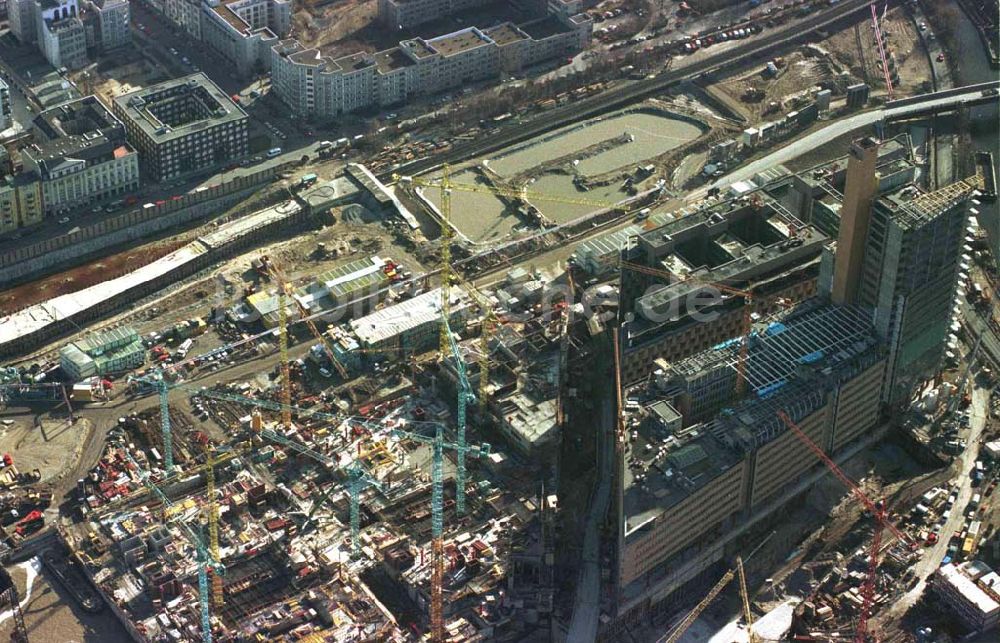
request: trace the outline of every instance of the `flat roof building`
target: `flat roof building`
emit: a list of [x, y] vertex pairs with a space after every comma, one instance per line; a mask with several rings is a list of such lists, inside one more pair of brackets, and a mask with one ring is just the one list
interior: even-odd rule
[[119, 373], [134, 369], [144, 364], [146, 351], [137, 332], [132, 327], [121, 327], [92, 335], [86, 338], [66, 345], [60, 351], [60, 366], [70, 379], [77, 381], [88, 377]]
[[202, 72], [171, 80], [116, 97], [113, 103], [114, 112], [124, 124], [129, 139], [139, 152], [143, 173], [156, 181], [170, 180], [187, 173], [227, 163], [248, 154], [248, 117], [245, 111]]
[[977, 632], [984, 632], [996, 627], [1000, 621], [1000, 576], [980, 561], [969, 561], [961, 564], [950, 563], [941, 567], [934, 573], [932, 586], [939, 599], [947, 605], [964, 625]]
[[[386, 270], [389, 265], [383, 258], [375, 257], [352, 261], [318, 275], [314, 282], [295, 291], [294, 300], [286, 298], [286, 313], [290, 319], [299, 317], [299, 305], [311, 314], [337, 311], [340, 318], [341, 312], [357, 316], [365, 312], [385, 296], [384, 288], [391, 282]], [[279, 323], [279, 295], [274, 291], [254, 293], [246, 298], [245, 310], [238, 310], [236, 317], [244, 322], [260, 320], [265, 328], [276, 328]]]
[[[432, 347], [437, 339], [441, 321], [441, 292], [438, 288], [349, 322], [364, 349], [394, 350], [401, 354], [417, 353]], [[472, 308], [468, 294], [458, 286], [452, 286], [450, 292], [451, 323], [467, 318]]]
[[[628, 384], [648, 375], [657, 359], [677, 360], [742, 334], [744, 323], [744, 298], [729, 290], [711, 298], [714, 283], [738, 291], [752, 283], [754, 315], [766, 315], [780, 309], [779, 302], [801, 300], [815, 293], [820, 254], [829, 238], [815, 228], [802, 223], [768, 192], [776, 186], [754, 187], [738, 196], [684, 211], [640, 232], [627, 243], [622, 253], [621, 298], [624, 314], [622, 356], [622, 378]], [[701, 311], [696, 320], [691, 314], [694, 310]]]
[[[416, 96], [433, 94], [470, 83], [499, 77], [501, 70], [515, 71], [542, 61], [580, 50], [590, 39], [592, 23], [588, 17], [573, 16], [574, 20], [554, 19], [557, 26], [534, 34], [525, 31], [529, 25], [518, 27], [507, 22], [487, 29], [470, 27], [429, 39], [417, 38], [402, 40], [397, 47], [372, 54], [361, 52], [335, 58], [328, 56], [320, 49], [306, 47], [294, 39], [282, 40], [271, 47], [272, 84], [276, 93], [297, 114], [329, 118], [368, 107], [401, 104]], [[410, 7], [411, 0], [397, 5]]]
[[[831, 306], [811, 299], [756, 334], [749, 348], [748, 397], [737, 401], [734, 392], [739, 352], [735, 343], [701, 352], [675, 366], [653, 385], [659, 400], [670, 402], [669, 408], [652, 411], [660, 401], [639, 412], [656, 421], [665, 412], [673, 424], [657, 421], [630, 423], [635, 429], [620, 463], [623, 486], [623, 522], [620, 526], [619, 582], [626, 611], [644, 603], [641, 596], [658, 595], [657, 583], [679, 569], [685, 561], [706, 556], [704, 567], [684, 571], [695, 575], [719, 559], [712, 553], [746, 526], [782, 507], [814, 469], [822, 466], [811, 452], [780, 420], [777, 412], [784, 411], [819, 445], [832, 454], [869, 435], [879, 418], [881, 384], [885, 370], [885, 351], [874, 333], [869, 315], [859, 308]], [[670, 408], [677, 409], [684, 422], [680, 429]]]
[[25, 168], [36, 172], [41, 182], [45, 212], [50, 215], [71, 211], [93, 202], [122, 196], [139, 188], [139, 156], [127, 142], [125, 130], [121, 122], [107, 110], [96, 96], [89, 96], [42, 111], [33, 121], [34, 141], [22, 150]]

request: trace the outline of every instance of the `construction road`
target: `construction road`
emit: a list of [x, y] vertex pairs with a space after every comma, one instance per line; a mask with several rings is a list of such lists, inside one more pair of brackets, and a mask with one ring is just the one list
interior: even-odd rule
[[984, 429], [989, 411], [990, 389], [975, 387], [972, 392], [972, 399], [969, 431], [966, 437], [967, 446], [952, 465], [955, 469], [957, 463], [958, 496], [952, 508], [949, 518], [940, 531], [938, 542], [919, 561], [913, 568], [914, 573], [919, 582], [898, 600], [885, 616], [899, 618], [920, 599], [927, 585], [927, 578], [939, 567], [946, 554], [953, 534], [961, 528], [966, 519], [965, 508], [973, 494], [972, 480], [970, 473], [979, 455], [980, 447], [979, 439]]
[[567, 641], [596, 641], [597, 637], [601, 603], [600, 533], [610, 502], [611, 492], [614, 433], [615, 399], [609, 396], [603, 399], [596, 451], [598, 460], [597, 485], [591, 500], [584, 533], [581, 567], [576, 587], [576, 598], [567, 637]]

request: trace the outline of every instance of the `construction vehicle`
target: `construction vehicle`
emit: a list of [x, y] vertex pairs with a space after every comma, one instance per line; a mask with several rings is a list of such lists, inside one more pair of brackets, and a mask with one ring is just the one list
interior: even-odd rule
[[867, 575], [861, 589], [862, 604], [854, 637], [854, 643], [868, 643], [868, 623], [874, 602], [875, 586], [884, 529], [887, 529], [901, 542], [916, 550], [917, 544], [899, 530], [888, 518], [889, 514], [885, 502], [871, 500], [858, 485], [845, 474], [841, 469], [790, 417], [785, 411], [778, 411], [778, 417], [831, 471], [849, 490], [855, 498], [873, 517], [875, 522], [869, 555]]
[[31, 534], [41, 529], [44, 525], [44, 516], [41, 510], [32, 510], [26, 515], [14, 524], [13, 536], [15, 540], [22, 540]]

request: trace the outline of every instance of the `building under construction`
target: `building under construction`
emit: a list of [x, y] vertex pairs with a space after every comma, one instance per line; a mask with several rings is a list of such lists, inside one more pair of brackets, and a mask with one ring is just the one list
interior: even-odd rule
[[[824, 226], [839, 237], [836, 245], [809, 225], [813, 210], [799, 206], [777, 221], [802, 220], [806, 227], [773, 239], [773, 255], [752, 247], [783, 267], [807, 260], [818, 296], [797, 305], [762, 308], [758, 288], [772, 273], [757, 268], [753, 253], [721, 253], [729, 236], [748, 240], [747, 226], [757, 225], [758, 235], [782, 228], [769, 219], [740, 218], [740, 197], [682, 219], [660, 234], [653, 230], [638, 237], [623, 254], [641, 267], [622, 266], [623, 296], [633, 306], [622, 348], [626, 382], [648, 375], [627, 393], [625, 447], [620, 451], [616, 620], [612, 630], [640, 622], [673, 605], [676, 591], [737, 552], [738, 539], [810, 486], [824, 471], [813, 450], [778, 417], [783, 411], [819, 449], [834, 456], [872, 444], [881, 436], [878, 419], [886, 404], [908, 397], [913, 383], [938, 369], [956, 297], [969, 200], [976, 193], [977, 176], [929, 193], [910, 183], [879, 191], [879, 143], [870, 139], [856, 142], [847, 163], [844, 193], [828, 183], [816, 192], [838, 199], [836, 226]], [[684, 304], [689, 292], [716, 286], [723, 292], [712, 304], [728, 315], [702, 324]], [[652, 328], [646, 349], [651, 359], [667, 348], [666, 337], [687, 338], [673, 351], [681, 356], [653, 358], [648, 366], [633, 366], [642, 328]], [[795, 204], [786, 178], [764, 177], [765, 189], [744, 188], [745, 194], [765, 193]], [[663, 280], [663, 269], [676, 276], [650, 294], [632, 285], [629, 271]], [[701, 251], [700, 267], [712, 256], [723, 259], [715, 270], [691, 270], [692, 245]], [[650, 326], [648, 312], [669, 309], [678, 319]], [[739, 288], [752, 281], [755, 290], [748, 298]], [[761, 197], [741, 207], [766, 207]], [[860, 607], [858, 587], [851, 592]]]
[[[739, 349], [731, 343], [690, 357], [656, 373], [648, 384], [630, 392], [629, 437], [620, 465], [622, 517], [618, 537], [619, 612], [623, 625], [648, 616], [672, 593], [731, 552], [731, 544], [755, 524], [774, 513], [807, 484], [820, 463], [780, 421], [778, 411], [785, 411], [816, 442], [833, 454], [859, 439], [870, 439], [879, 417], [879, 394], [885, 367], [885, 353], [874, 333], [870, 317], [864, 310], [811, 301], [766, 323], [751, 336], [746, 373], [748, 396], [738, 400], [735, 393]], [[680, 422], [664, 423], [663, 404], [675, 410]]]
[[[629, 384], [649, 375], [655, 359], [678, 360], [738, 335], [744, 323], [743, 295], [725, 296], [719, 302], [698, 297], [708, 285], [720, 283], [732, 288], [751, 291], [755, 315], [765, 315], [779, 309], [778, 300], [796, 301], [814, 294], [822, 247], [830, 241], [826, 235], [802, 223], [764, 189], [754, 189], [728, 199], [708, 205], [637, 235], [622, 253], [621, 298], [624, 304], [622, 379]], [[696, 307], [704, 314], [692, 316]]]

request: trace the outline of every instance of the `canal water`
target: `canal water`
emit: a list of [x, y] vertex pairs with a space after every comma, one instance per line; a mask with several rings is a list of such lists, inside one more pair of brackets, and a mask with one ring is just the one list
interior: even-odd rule
[[[663, 113], [636, 111], [616, 115], [569, 128], [505, 150], [486, 160], [487, 167], [503, 177], [512, 177], [559, 158], [568, 156], [599, 143], [631, 134], [629, 142], [612, 145], [597, 154], [576, 160], [575, 169], [582, 175], [591, 177], [636, 166], [696, 139], [704, 131], [698, 125]], [[547, 173], [534, 178], [528, 186], [530, 192], [582, 202], [576, 203], [537, 199], [532, 202], [543, 214], [556, 223], [565, 223], [605, 205], [612, 205], [630, 196], [621, 189], [620, 181], [586, 190], [577, 189], [570, 175]], [[523, 224], [513, 211], [506, 211], [501, 201], [489, 193], [468, 191], [459, 187], [452, 191], [452, 222], [471, 241], [485, 243], [497, 241], [517, 232]], [[452, 178], [458, 184], [476, 183], [474, 171], [462, 171]], [[439, 195], [433, 191], [426, 194], [439, 206]]]
[[[958, 11], [959, 18], [957, 39], [960, 43], [961, 50], [955, 58], [958, 62], [956, 85], [969, 85], [1000, 80], [1000, 70], [992, 69], [984, 47], [974, 26], [963, 11]], [[995, 164], [1000, 162], [1000, 121], [996, 104], [973, 108], [970, 112], [970, 126], [972, 141], [972, 151], [989, 151], [993, 153]], [[990, 205], [984, 203], [979, 207], [980, 213], [979, 222], [988, 232], [992, 240], [991, 246], [996, 257], [1000, 255], [1000, 201]]]

